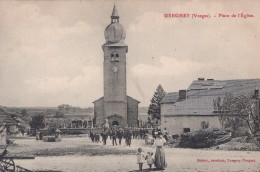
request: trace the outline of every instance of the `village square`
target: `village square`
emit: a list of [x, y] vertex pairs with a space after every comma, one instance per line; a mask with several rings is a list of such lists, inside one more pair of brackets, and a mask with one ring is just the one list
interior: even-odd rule
[[[122, 2], [119, 9], [117, 3], [107, 2], [110, 6], [107, 14], [103, 14], [104, 21], [100, 21], [104, 30], [104, 38], [97, 41], [99, 43], [103, 41], [101, 47], [96, 47], [90, 44], [103, 36], [103, 30], [94, 28], [95, 37], [88, 37], [85, 49], [89, 51], [96, 48], [100, 56], [77, 63], [73, 61], [67, 63], [69, 75], [77, 71], [80, 65], [84, 66], [82, 71], [87, 72], [73, 79], [64, 79], [64, 76], [56, 82], [54, 77], [45, 80], [36, 79], [40, 84], [33, 84], [34, 80], [28, 80], [26, 84], [40, 87], [32, 89], [34, 93], [23, 92], [16, 88], [20, 94], [17, 98], [9, 98], [16, 93], [9, 93], [5, 101], [0, 101], [0, 171], [123, 171], [178, 171], [260, 171], [260, 97], [259, 93], [260, 83], [259, 75], [255, 77], [248, 76], [241, 79], [240, 74], [236, 79], [235, 74], [231, 77], [225, 77], [225, 70], [218, 70], [218, 78], [211, 78], [210, 75], [202, 76], [195, 75], [190, 78], [186, 78], [185, 71], [173, 76], [179, 77], [171, 88], [172, 81], [164, 88], [164, 83], [169, 72], [166, 70], [182, 71], [188, 61], [180, 62], [176, 66], [161, 62], [157, 67], [164, 64], [167, 74], [159, 70], [155, 77], [148, 82], [143, 74], [153, 75], [153, 69], [148, 66], [156, 62], [156, 57], [151, 57], [151, 64], [134, 66], [138, 58], [131, 61], [131, 52], [143, 52], [142, 57], [148, 49], [155, 49], [153, 40], [159, 35], [148, 36], [147, 40], [149, 45], [145, 48], [137, 42], [144, 41], [136, 26], [130, 25], [126, 29], [122, 23], [127, 23], [127, 18], [130, 14], [123, 11], [127, 9]], [[79, 29], [83, 26], [83, 31], [92, 30], [80, 22], [75, 29], [69, 31], [70, 37], [75, 37], [80, 40]], [[93, 64], [92, 59], [98, 59], [97, 67], [92, 66], [87, 70], [84, 65]], [[60, 65], [53, 60], [47, 64], [58, 70]], [[206, 68], [195, 63], [186, 66], [187, 72], [193, 67]], [[37, 70], [36, 74], [43, 75], [47, 71], [51, 69]], [[69, 47], [61, 49], [67, 54], [71, 54]], [[7, 79], [5, 80], [3, 89], [9, 90]], [[147, 85], [138, 83], [138, 75]], [[55, 30], [54, 38], [63, 32]], [[21, 102], [27, 101], [27, 105], [18, 102], [19, 96], [21, 96]], [[11, 70], [7, 70], [10, 74], [10, 81], [14, 76]], [[132, 69], [139, 67], [134, 77]], [[43, 3], [44, 8], [40, 10], [48, 11], [48, 7]], [[54, 102], [63, 102], [56, 106], [51, 106]], [[211, 69], [204, 73], [199, 70], [199, 74], [211, 73]], [[29, 100], [33, 94], [38, 95], [35, 99]], [[83, 106], [85, 101], [90, 102], [89, 106]], [[48, 14], [42, 21], [50, 20]], [[47, 91], [53, 96], [45, 97]], [[149, 94], [148, 98], [144, 96], [147, 90]], [[82, 103], [73, 105], [73, 101]], [[55, 84], [48, 84], [49, 79]], [[90, 22], [98, 20], [93, 17]], [[9, 87], [12, 91], [15, 84]], [[80, 48], [76, 51], [70, 50], [77, 54]], [[4, 100], [5, 95], [3, 90], [2, 96]], [[76, 17], [67, 22], [73, 22]], [[42, 68], [38, 65], [32, 68]], [[30, 73], [33, 79], [35, 73]], [[138, 34], [137, 39], [133, 33]], [[133, 44], [128, 44], [127, 39]], [[30, 43], [30, 48], [35, 46]], [[82, 90], [82, 85], [87, 87]], [[34, 8], [34, 12], [40, 9]], [[58, 62], [62, 65], [63, 60]], [[128, 28], [130, 32], [128, 39]], [[178, 24], [174, 23], [177, 29]], [[256, 72], [252, 68], [252, 73]], [[82, 84], [86, 80], [86, 85]]]

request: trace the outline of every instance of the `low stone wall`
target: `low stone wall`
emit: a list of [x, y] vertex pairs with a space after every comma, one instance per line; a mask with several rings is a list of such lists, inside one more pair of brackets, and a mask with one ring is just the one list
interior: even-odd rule
[[78, 128], [67, 128], [65, 129], [58, 129], [60, 130], [62, 135], [74, 135], [85, 134], [89, 134], [89, 133], [91, 129], [92, 128], [82, 128], [84, 129]]
[[[61, 129], [58, 130], [60, 130], [62, 135], [74, 135], [85, 134], [89, 134], [91, 130], [94, 132], [100, 133], [105, 129], [101, 128], [65, 128]], [[148, 130], [149, 134], [153, 133], [152, 132], [152, 128], [146, 128], [144, 129]], [[129, 128], [130, 131], [132, 132], [134, 129], [133, 128]], [[43, 134], [44, 136], [49, 134]], [[138, 129], [137, 129], [138, 131], [140, 130]]]

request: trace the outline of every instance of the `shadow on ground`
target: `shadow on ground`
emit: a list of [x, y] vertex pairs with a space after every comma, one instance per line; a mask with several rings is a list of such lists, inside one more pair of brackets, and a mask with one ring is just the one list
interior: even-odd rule
[[153, 171], [162, 172], [165, 170], [153, 168], [151, 169], [147, 168], [149, 169], [143, 169], [142, 171], [138, 170], [128, 171], [131, 172], [148, 172]]

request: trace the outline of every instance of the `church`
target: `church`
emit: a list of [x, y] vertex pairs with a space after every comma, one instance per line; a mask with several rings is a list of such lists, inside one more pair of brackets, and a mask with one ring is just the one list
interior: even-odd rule
[[93, 102], [94, 104], [94, 112], [95, 126], [102, 126], [108, 123], [110, 127], [116, 125], [119, 126], [128, 127], [133, 127], [137, 126], [138, 122], [138, 105], [140, 102], [131, 97], [127, 95], [126, 82], [126, 54], [128, 51], [128, 45], [124, 43], [126, 32], [123, 26], [119, 22], [119, 17], [115, 4], [113, 10], [111, 17], [111, 24], [106, 27], [104, 35], [105, 35], [106, 43], [102, 47], [104, 54], [103, 71], [104, 81], [104, 96]]

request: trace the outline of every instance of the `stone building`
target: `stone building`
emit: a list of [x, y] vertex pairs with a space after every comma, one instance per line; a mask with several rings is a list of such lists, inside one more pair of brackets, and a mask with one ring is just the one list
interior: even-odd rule
[[16, 120], [12, 117], [11, 118], [11, 114], [8, 113], [1, 108], [0, 109], [0, 145], [6, 145], [7, 143], [7, 135], [10, 134], [14, 134], [18, 133], [18, 121]]
[[[258, 91], [260, 87], [260, 79], [229, 80], [214, 80], [212, 79], [204, 80], [204, 78], [200, 78], [197, 80], [193, 81], [187, 90], [181, 90], [177, 92], [168, 93], [161, 101], [161, 129], [167, 128], [169, 134], [180, 134], [184, 132], [190, 132], [200, 129], [210, 127], [222, 128], [217, 115], [214, 110], [213, 100], [215, 100], [219, 97], [223, 98], [227, 94], [225, 93], [230, 93], [234, 96], [244, 95], [253, 96], [256, 98], [257, 105], [260, 109], [259, 102], [259, 96]], [[241, 131], [236, 131], [239, 133], [245, 132], [245, 130], [241, 128]], [[259, 110], [258, 113], [259, 116]]]
[[94, 102], [94, 113], [96, 125], [99, 126], [104, 125], [107, 120], [109, 125], [132, 126], [137, 126], [138, 112], [138, 105], [140, 102], [134, 99], [127, 95], [126, 82], [126, 54], [128, 51], [128, 45], [124, 43], [126, 32], [123, 26], [119, 22], [119, 16], [115, 5], [111, 17], [111, 24], [106, 27], [105, 31], [105, 35], [106, 43], [102, 47], [104, 54], [103, 72], [104, 74], [104, 96]]
[[80, 129], [88, 128], [92, 128], [93, 126], [93, 116], [95, 116], [91, 113], [85, 112], [68, 112], [64, 114], [64, 117], [60, 118], [56, 118], [52, 115], [48, 116], [45, 117], [45, 123], [46, 127], [49, 127], [55, 124], [58, 128], [82, 128]]
[[1, 108], [0, 109], [0, 126], [5, 126], [7, 133], [17, 133], [18, 131], [18, 121], [14, 118], [11, 116], [12, 115], [8, 113]]

